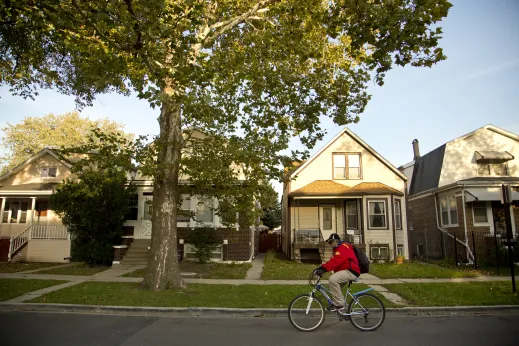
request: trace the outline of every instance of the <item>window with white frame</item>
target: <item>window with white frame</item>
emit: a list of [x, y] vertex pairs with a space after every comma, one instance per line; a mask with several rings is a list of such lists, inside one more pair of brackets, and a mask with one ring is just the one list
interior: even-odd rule
[[441, 217], [442, 221], [442, 225], [446, 226], [453, 225], [457, 225], [458, 221], [457, 204], [455, 196], [445, 196], [440, 198]]
[[41, 167], [40, 176], [43, 177], [56, 177], [57, 175], [57, 168], [55, 167], [43, 167], [42, 169]]
[[[184, 245], [184, 259], [189, 260], [196, 260], [196, 247], [192, 244], [187, 243], [185, 244]], [[217, 245], [215, 249], [211, 252], [210, 256], [210, 260], [213, 261], [220, 261], [224, 258], [223, 257], [222, 245]]]
[[487, 203], [484, 201], [476, 201], [478, 202], [473, 202], [473, 216], [474, 224], [488, 224]]
[[397, 244], [397, 256], [404, 256], [404, 246], [401, 244]]
[[190, 222], [191, 218], [190, 216], [191, 214], [191, 208], [190, 206], [191, 200], [190, 196], [186, 195], [182, 195], [182, 202], [181, 209], [177, 217], [177, 222]]
[[377, 244], [373, 245], [370, 245], [370, 256], [372, 260], [388, 260], [389, 258], [389, 245], [387, 244]]
[[401, 205], [401, 201], [398, 199], [397, 198], [394, 202], [395, 223], [395, 227], [397, 230], [401, 230], [402, 228], [402, 224]]
[[213, 199], [210, 197], [202, 198], [204, 197], [199, 197], [197, 202], [196, 211], [196, 219], [198, 222], [211, 223], [214, 221], [213, 204]]
[[334, 179], [361, 179], [361, 174], [360, 153], [354, 153], [348, 154], [333, 154], [333, 175]]
[[368, 203], [369, 221], [369, 225], [368, 225], [370, 229], [375, 228], [387, 228], [387, 223], [386, 218], [387, 220], [386, 209], [386, 200], [369, 200]]

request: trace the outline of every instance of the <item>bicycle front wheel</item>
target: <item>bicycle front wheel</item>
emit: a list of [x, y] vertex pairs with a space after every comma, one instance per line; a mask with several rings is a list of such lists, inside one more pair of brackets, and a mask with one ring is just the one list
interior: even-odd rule
[[373, 331], [380, 327], [384, 321], [385, 317], [385, 307], [379, 298], [371, 294], [361, 294], [351, 301], [348, 307], [348, 314], [350, 314], [350, 321], [354, 327], [362, 331]]
[[315, 330], [325, 321], [325, 312], [324, 307], [320, 300], [309, 294], [303, 294], [298, 296], [289, 304], [288, 311], [288, 317], [292, 325], [297, 329], [304, 332], [310, 332]]

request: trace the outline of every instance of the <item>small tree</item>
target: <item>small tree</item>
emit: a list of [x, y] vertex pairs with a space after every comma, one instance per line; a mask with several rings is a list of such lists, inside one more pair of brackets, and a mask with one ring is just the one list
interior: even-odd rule
[[101, 138], [102, 147], [94, 151], [90, 147], [70, 149], [62, 152], [63, 156], [72, 152], [81, 153], [90, 153], [84, 158], [74, 163], [71, 170], [77, 178], [68, 179], [61, 185], [57, 189], [50, 199], [51, 208], [62, 217], [62, 221], [67, 227], [72, 236], [73, 259], [98, 264], [111, 264], [113, 257], [113, 245], [120, 244], [122, 233], [122, 226], [129, 208], [131, 197], [135, 192], [133, 185], [129, 185], [126, 176], [129, 161], [127, 156], [130, 151], [120, 145], [127, 143], [120, 136], [112, 135], [106, 135], [96, 132], [96, 137]]

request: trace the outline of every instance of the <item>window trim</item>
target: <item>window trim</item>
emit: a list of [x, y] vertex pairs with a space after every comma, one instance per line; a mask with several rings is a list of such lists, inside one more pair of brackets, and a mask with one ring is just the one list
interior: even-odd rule
[[405, 256], [404, 251], [405, 253], [404, 245], [402, 244], [397, 244], [397, 256]]
[[[394, 207], [393, 205], [394, 210], [395, 224], [395, 229], [398, 230], [403, 230], [402, 217], [402, 209], [401, 204], [402, 206], [401, 199], [394, 199]], [[397, 227], [397, 220], [399, 220], [400, 226], [401, 227]], [[398, 209], [396, 205], [396, 204], [398, 203]], [[398, 210], [398, 215], [397, 213]]]
[[[367, 218], [367, 229], [370, 230], [389, 230], [388, 209], [388, 199], [386, 198], [367, 198], [366, 200], [367, 206], [366, 210]], [[369, 209], [370, 202], [383, 202], [384, 204], [385, 212], [384, 217], [385, 215], [385, 226], [383, 227], [372, 227], [370, 224], [370, 207]]]
[[[335, 180], [362, 180], [363, 178], [362, 159], [362, 154], [359, 152], [333, 152], [332, 155], [332, 179]], [[358, 155], [359, 159], [359, 178], [349, 178], [349, 170], [348, 155]], [[335, 175], [335, 156], [344, 156], [345, 165], [344, 170], [344, 178], [336, 178]]]
[[[459, 227], [459, 222], [458, 224], [459, 216], [459, 215], [457, 207], [457, 199], [456, 195], [446, 195], [439, 198], [440, 200], [439, 206], [440, 208], [440, 217], [441, 225], [444, 227]], [[456, 203], [456, 209], [457, 219], [458, 219], [456, 223], [452, 223], [451, 217], [450, 200], [453, 197]], [[444, 223], [443, 217], [442, 214], [443, 213], [442, 206], [441, 201], [442, 203], [442, 199], [446, 199], [447, 203], [446, 205], [447, 207], [447, 213], [448, 223]]]
[[[41, 166], [40, 169], [40, 178], [48, 179], [51, 178], [57, 178], [58, 176], [58, 167], [56, 166]], [[50, 175], [50, 171], [51, 169], [55, 169], [55, 174], [54, 176]], [[45, 176], [44, 177], [43, 173], [45, 169], [47, 171], [47, 175]]]
[[[370, 259], [373, 260], [384, 260], [389, 261], [390, 259], [390, 249], [389, 244], [370, 244], [370, 251], [369, 249]], [[382, 248], [386, 248], [387, 250], [387, 258], [379, 258], [381, 257], [375, 258], [373, 256], [373, 250], [377, 248], [380, 255], [380, 249]]]
[[[490, 220], [491, 218], [489, 216], [489, 202], [487, 201], [476, 201], [472, 203], [472, 210], [473, 224], [476, 228], [477, 227], [481, 226], [486, 227], [490, 226]], [[479, 203], [477, 202], [483, 203], [485, 204], [485, 208], [487, 220], [486, 222], [476, 222], [476, 220], [474, 210], [475, 209], [474, 207], [475, 203]]]

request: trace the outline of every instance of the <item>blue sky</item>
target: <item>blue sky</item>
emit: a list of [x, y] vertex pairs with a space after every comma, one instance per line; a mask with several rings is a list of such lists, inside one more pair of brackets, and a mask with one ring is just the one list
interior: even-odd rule
[[[418, 138], [422, 155], [455, 138], [488, 124], [494, 125], [519, 135], [519, 0], [456, 0], [448, 16], [442, 23], [444, 34], [440, 44], [448, 58], [431, 69], [406, 67], [392, 70], [388, 74], [383, 87], [378, 87], [373, 83], [369, 90], [373, 97], [359, 123], [350, 125], [350, 129], [393, 164], [399, 166], [412, 160], [412, 139]], [[126, 124], [126, 131], [138, 134], [158, 134], [159, 128], [157, 123], [158, 109], [153, 110], [145, 102], [135, 98], [110, 94], [100, 96], [93, 107], [83, 110], [82, 114], [92, 119], [107, 118]], [[74, 110], [75, 106], [72, 97], [63, 96], [51, 91], [42, 91], [36, 101], [10, 96], [5, 88], [0, 88], [0, 128], [20, 122], [27, 116], [42, 116], [49, 113], [59, 114]], [[328, 121], [324, 123], [329, 133], [312, 152], [316, 151], [340, 131], [339, 127]], [[280, 193], [279, 185], [275, 185]]]

